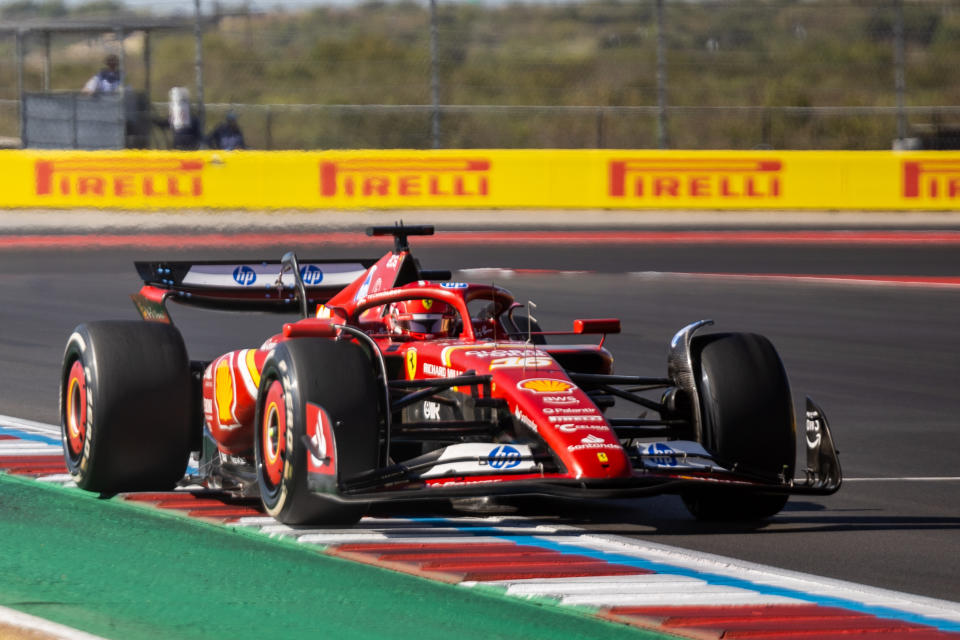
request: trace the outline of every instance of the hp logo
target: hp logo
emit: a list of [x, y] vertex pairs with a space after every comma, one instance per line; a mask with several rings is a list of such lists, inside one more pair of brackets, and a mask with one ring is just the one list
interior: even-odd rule
[[676, 458], [677, 452], [667, 445], [662, 443], [652, 443], [648, 450], [648, 454], [653, 454], [652, 461], [655, 465], [670, 467], [677, 466], [678, 463]]
[[257, 278], [255, 271], [249, 266], [242, 265], [236, 268], [233, 272], [233, 279], [242, 286], [249, 286], [254, 284]]
[[488, 463], [491, 468], [498, 469], [509, 469], [518, 466], [521, 461], [521, 456], [518, 450], [508, 445], [502, 445], [493, 449], [488, 455]]
[[314, 265], [307, 265], [301, 269], [301, 276], [305, 285], [317, 285], [322, 282], [324, 275], [321, 269]]

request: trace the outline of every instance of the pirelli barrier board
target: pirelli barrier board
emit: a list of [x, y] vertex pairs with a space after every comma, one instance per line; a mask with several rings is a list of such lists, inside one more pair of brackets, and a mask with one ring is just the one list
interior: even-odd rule
[[837, 152], [585, 150], [496, 150], [272, 152], [139, 152], [15, 151], [0, 151], [1, 207], [96, 207], [129, 209], [212, 208], [289, 208], [312, 209], [391, 208], [547, 208], [670, 209], [799, 209], [952, 210], [960, 204], [960, 152]]

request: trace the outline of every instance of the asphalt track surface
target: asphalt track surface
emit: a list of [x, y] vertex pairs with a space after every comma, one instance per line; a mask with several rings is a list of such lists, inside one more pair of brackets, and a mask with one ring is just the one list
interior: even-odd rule
[[[575, 317], [621, 317], [625, 332], [608, 340], [619, 373], [662, 374], [668, 340], [678, 328], [700, 318], [713, 318], [717, 330], [745, 330], [766, 334], [778, 348], [788, 371], [799, 412], [804, 395], [815, 397], [829, 415], [848, 480], [836, 496], [796, 499], [765, 527], [704, 526], [691, 520], [676, 497], [578, 503], [553, 501], [522, 505], [526, 514], [592, 529], [950, 601], [960, 598], [960, 408], [957, 322], [960, 287], [951, 283], [960, 273], [956, 241], [927, 241], [919, 234], [884, 243], [865, 242], [854, 233], [845, 240], [798, 242], [684, 242], [571, 240], [552, 244], [483, 242], [448, 246], [439, 241], [411, 243], [425, 268], [477, 269], [456, 277], [496, 282], [537, 305], [537, 315], [546, 328], [567, 328]], [[136, 317], [127, 295], [139, 287], [131, 262], [135, 259], [275, 258], [290, 245], [270, 247], [269, 238], [250, 246], [203, 248], [109, 246], [108, 236], [98, 236], [106, 248], [12, 247], [0, 251], [0, 386], [0, 413], [56, 424], [57, 377], [63, 345], [73, 326], [85, 320]], [[209, 358], [231, 348], [254, 345], [279, 325], [280, 317], [232, 315], [177, 309], [173, 312], [195, 359]], [[389, 243], [382, 240], [348, 247], [295, 245], [299, 255], [308, 257], [379, 256]], [[758, 276], [762, 275], [861, 275], [852, 281]], [[426, 515], [433, 507], [407, 505]], [[892, 221], [877, 227], [902, 228]]]

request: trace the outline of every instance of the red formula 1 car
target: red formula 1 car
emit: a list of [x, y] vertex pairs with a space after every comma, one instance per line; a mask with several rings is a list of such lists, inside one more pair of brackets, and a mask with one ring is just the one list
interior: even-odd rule
[[[506, 290], [492, 285], [451, 282], [449, 272], [424, 272], [409, 251], [408, 236], [433, 234], [432, 226], [371, 228], [370, 235], [394, 235], [395, 249], [378, 260], [300, 262], [289, 252], [280, 262], [161, 262], [136, 264], [145, 285], [133, 298], [145, 322], [98, 322], [80, 325], [67, 341], [62, 372], [60, 401], [65, 458], [79, 487], [105, 493], [170, 489], [183, 480], [192, 452], [198, 463], [189, 480], [244, 496], [259, 495], [267, 512], [284, 523], [342, 524], [356, 521], [374, 501], [525, 495], [612, 498], [678, 492], [693, 515], [702, 519], [761, 519], [779, 512], [791, 493], [830, 494], [841, 486], [840, 466], [824, 413], [808, 398], [806, 420], [807, 465], [802, 478], [794, 479], [796, 441], [793, 402], [782, 363], [768, 339], [749, 333], [700, 333], [711, 321], [699, 321], [681, 329], [669, 344], [666, 376], [616, 375], [603, 336], [620, 331], [619, 319], [576, 319], [572, 331], [544, 332]], [[221, 309], [299, 311], [302, 317], [257, 347], [232, 351], [209, 362], [192, 361], [164, 306], [169, 301]], [[599, 335], [598, 345], [552, 345], [546, 339], [555, 334]], [[642, 418], [613, 417], [625, 404], [637, 405]]]

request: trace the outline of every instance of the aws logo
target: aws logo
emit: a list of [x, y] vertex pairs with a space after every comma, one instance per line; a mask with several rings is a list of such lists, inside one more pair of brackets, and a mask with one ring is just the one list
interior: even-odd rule
[[319, 162], [319, 190], [322, 198], [342, 197], [372, 199], [395, 197], [405, 199], [443, 197], [485, 197], [489, 194], [491, 162], [487, 159], [467, 158], [359, 158]]
[[105, 157], [88, 159], [36, 160], [35, 165], [35, 193], [39, 196], [81, 196], [97, 198], [171, 197], [184, 198], [194, 198], [203, 194], [202, 168], [204, 164], [202, 159], [149, 159], [118, 157]]
[[608, 193], [611, 197], [666, 201], [682, 199], [727, 199], [776, 200], [781, 197], [783, 177], [782, 161], [769, 159], [711, 158], [645, 158], [610, 161], [608, 167]]

